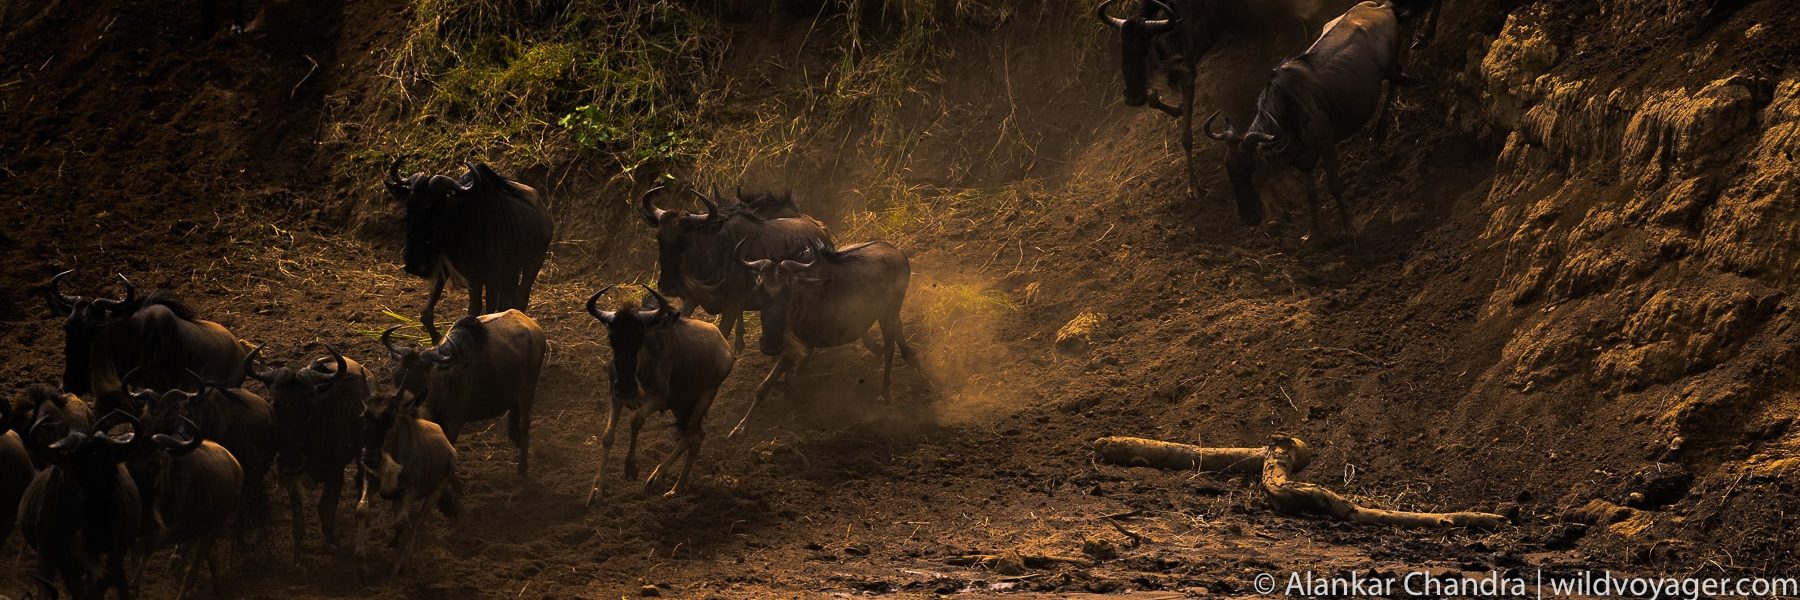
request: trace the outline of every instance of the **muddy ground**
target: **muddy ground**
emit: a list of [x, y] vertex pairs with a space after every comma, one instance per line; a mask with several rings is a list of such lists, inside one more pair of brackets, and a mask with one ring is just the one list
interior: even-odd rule
[[[532, 476], [516, 477], [505, 432], [477, 424], [459, 444], [469, 509], [457, 524], [429, 518], [416, 571], [392, 579], [358, 576], [347, 548], [292, 555], [284, 527], [231, 554], [225, 592], [234, 597], [734, 597], [1149, 592], [1252, 597], [1258, 573], [1553, 572], [1606, 568], [1648, 575], [1795, 575], [1793, 414], [1800, 371], [1791, 311], [1796, 249], [1797, 21], [1780, 1], [1611, 3], [1451, 2], [1433, 46], [1417, 54], [1388, 138], [1347, 141], [1345, 163], [1358, 229], [1354, 244], [1306, 244], [1293, 224], [1250, 229], [1236, 222], [1216, 146], [1200, 138], [1201, 196], [1187, 199], [1168, 118], [1120, 105], [1113, 44], [1081, 7], [1030, 9], [989, 29], [945, 36], [955, 58], [934, 66], [933, 95], [902, 121], [920, 133], [899, 162], [852, 118], [783, 160], [713, 158], [720, 183], [796, 189], [802, 205], [848, 235], [890, 237], [913, 255], [907, 329], [926, 357], [924, 371], [898, 367], [895, 398], [878, 400], [878, 361], [857, 346], [819, 352], [789, 391], [762, 405], [743, 438], [724, 438], [773, 360], [743, 355], [707, 423], [710, 435], [690, 494], [668, 499], [618, 478], [593, 510], [581, 507], [597, 458], [608, 350], [580, 303], [597, 286], [652, 274], [652, 238], [626, 209], [630, 185], [573, 165], [506, 165], [549, 194], [560, 234], [532, 306], [553, 347], [535, 411]], [[54, 272], [79, 267], [72, 290], [109, 290], [111, 272], [173, 292], [282, 360], [310, 358], [307, 343], [334, 342], [386, 378], [391, 366], [368, 332], [394, 323], [382, 310], [415, 315], [428, 285], [399, 272], [398, 215], [361, 157], [400, 150], [357, 141], [357, 104], [384, 83], [372, 72], [410, 11], [371, 0], [252, 3], [248, 32], [198, 37], [192, 13], [135, 3], [42, 1], [0, 3], [0, 275], [0, 390], [58, 377], [62, 332], [37, 292]], [[1131, 435], [1223, 446], [1254, 446], [1275, 432], [1303, 437], [1320, 452], [1306, 477], [1378, 506], [1421, 510], [1474, 509], [1507, 513], [1516, 525], [1497, 533], [1402, 531], [1272, 515], [1251, 480], [1097, 465], [1088, 448], [1098, 436]], [[807, 59], [768, 60], [810, 22], [777, 9], [725, 18], [733, 42], [726, 68], [745, 107], [781, 104], [783, 90], [808, 81]], [[1215, 79], [1209, 98], [1241, 122], [1271, 60], [1293, 50], [1248, 33], [1228, 38], [1202, 68]], [[897, 220], [857, 187], [880, 167], [919, 190], [930, 213]], [[1084, 548], [1104, 560], [999, 572], [956, 559], [975, 552], [1084, 556]], [[24, 589], [33, 562], [15, 535], [1, 551], [0, 594]], [[1101, 315], [1085, 349], [1058, 352], [1052, 340], [1082, 313]], [[1577, 508], [1649, 491], [1652, 504], [1596, 520]], [[644, 434], [646, 459], [658, 459], [674, 442], [658, 416]], [[159, 557], [143, 590], [149, 598], [173, 595]]]

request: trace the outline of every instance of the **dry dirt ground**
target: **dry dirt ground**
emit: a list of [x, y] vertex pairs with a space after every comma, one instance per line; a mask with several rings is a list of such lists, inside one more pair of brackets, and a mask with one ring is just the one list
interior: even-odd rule
[[[893, 237], [912, 253], [915, 273], [906, 326], [927, 357], [924, 372], [899, 366], [895, 399], [877, 400], [878, 362], [860, 347], [821, 351], [791, 388], [762, 405], [742, 439], [724, 439], [772, 360], [742, 356], [715, 409], [692, 493], [667, 499], [618, 478], [593, 510], [581, 507], [597, 458], [608, 349], [580, 301], [605, 282], [640, 280], [652, 271], [651, 237], [627, 211], [625, 191], [525, 170], [553, 199], [560, 236], [531, 308], [552, 342], [535, 414], [533, 474], [518, 478], [504, 432], [478, 424], [460, 442], [468, 513], [454, 525], [431, 516], [416, 569], [397, 578], [357, 577], [348, 549], [309, 550], [295, 563], [283, 526], [230, 556], [225, 593], [245, 598], [618, 596], [735, 597], [1141, 592], [1250, 597], [1257, 573], [1622, 571], [1655, 575], [1796, 573], [1792, 415], [1798, 374], [1790, 294], [1795, 278], [1796, 21], [1782, 2], [1623, 2], [1603, 11], [1583, 2], [1451, 2], [1434, 46], [1418, 56], [1389, 139], [1348, 141], [1345, 162], [1359, 230], [1354, 247], [1302, 245], [1293, 227], [1243, 228], [1232, 215], [1218, 148], [1201, 138], [1202, 197], [1186, 199], [1168, 119], [1119, 105], [1112, 46], [1079, 5], [948, 38], [954, 58], [934, 68], [936, 95], [907, 118], [920, 138], [898, 163], [853, 125], [789, 159], [735, 164], [752, 185], [787, 185], [838, 231]], [[192, 12], [127, 2], [13, 1], [0, 4], [0, 387], [13, 396], [61, 373], [61, 330], [37, 293], [50, 274], [75, 266], [71, 289], [109, 291], [111, 272], [175, 293], [280, 359], [299, 361], [312, 341], [334, 342], [386, 378], [390, 364], [368, 332], [392, 323], [382, 309], [415, 315], [427, 285], [399, 273], [396, 208], [383, 203], [375, 172], [351, 181], [337, 169], [350, 148], [326, 143], [344, 110], [379, 82], [369, 72], [405, 11], [373, 0], [253, 3], [250, 31], [200, 39]], [[1320, 453], [1306, 477], [1382, 507], [1504, 511], [1517, 525], [1497, 533], [1398, 531], [1271, 515], [1250, 480], [1096, 465], [1088, 446], [1101, 435], [1132, 435], [1223, 446], [1255, 445], [1278, 431], [1308, 440]], [[807, 77], [803, 63], [765, 60], [802, 22], [764, 15], [733, 24], [731, 67], [746, 105], [780, 100], [778, 89]], [[1227, 38], [1206, 65], [1212, 100], [1241, 118], [1271, 60], [1282, 53], [1242, 37]], [[892, 167], [938, 211], [904, 220], [873, 214], [856, 186], [877, 164]], [[1084, 544], [1106, 560], [1004, 573], [954, 563], [971, 552], [1083, 556]], [[16, 538], [0, 546], [0, 594], [24, 590], [33, 559]], [[1573, 509], [1649, 490], [1655, 505], [1596, 522]], [[1085, 351], [1056, 352], [1057, 330], [1081, 313], [1102, 315]], [[659, 416], [643, 435], [652, 461], [674, 445]], [[159, 557], [143, 590], [147, 598], [173, 595]], [[1622, 165], [1662, 165], [1650, 175]]]

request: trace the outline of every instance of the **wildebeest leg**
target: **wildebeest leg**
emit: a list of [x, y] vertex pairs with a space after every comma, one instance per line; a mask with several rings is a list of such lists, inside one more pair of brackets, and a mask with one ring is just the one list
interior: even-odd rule
[[675, 483], [665, 495], [671, 497], [680, 493], [686, 486], [689, 474], [704, 441], [704, 420], [717, 394], [717, 387], [701, 396], [691, 413], [689, 420], [684, 427], [684, 443], [682, 447], [685, 459]]
[[782, 353], [774, 366], [763, 382], [759, 384], [751, 404], [746, 413], [728, 434], [727, 438], [733, 438], [742, 433], [748, 420], [758, 404], [767, 394], [775, 382], [786, 376], [799, 362], [805, 358], [807, 351], [804, 344], [789, 336]]
[[665, 405], [662, 399], [658, 398], [641, 405], [634, 410], [624, 467], [626, 479], [635, 480], [639, 473], [636, 460], [636, 452], [639, 433], [648, 416], [663, 409]]
[[281, 475], [282, 484], [287, 493], [290, 504], [294, 558], [298, 563], [304, 546], [304, 539], [305, 521], [298, 476], [292, 475]]
[[544, 263], [544, 257], [539, 255], [526, 264], [521, 271], [518, 285], [514, 292], [515, 296], [512, 307], [524, 312], [528, 312], [530, 296], [537, 277]]
[[126, 575], [124, 562], [126, 551], [119, 551], [108, 555], [105, 576], [111, 586], [115, 589], [120, 600], [130, 600], [133, 596]]
[[[353, 540], [353, 555], [357, 558], [365, 558], [367, 551], [366, 544], [370, 522], [369, 516], [370, 482], [366, 481], [367, 477], [359, 473], [358, 478], [358, 499], [353, 510], [355, 529]], [[363, 561], [358, 561], [359, 571]]]
[[735, 340], [734, 353], [741, 354], [744, 349], [743, 334], [744, 327], [743, 310], [726, 310], [721, 315], [719, 321], [722, 335], [728, 339], [732, 339], [735, 332]]
[[602, 451], [597, 472], [595, 476], [585, 505], [591, 507], [594, 500], [601, 492], [602, 484], [608, 461], [615, 437], [616, 429], [624, 402], [614, 399], [609, 402], [610, 406], [608, 418], [601, 437]]
[[890, 391], [890, 386], [892, 363], [895, 351], [899, 350], [904, 361], [915, 369], [921, 368], [910, 347], [905, 340], [901, 324], [900, 316], [897, 312], [881, 319], [880, 323], [884, 344], [884, 372], [882, 398], [891, 400]]
[[223, 598], [220, 581], [219, 582], [216, 555], [216, 551], [212, 548], [213, 544], [209, 541], [207, 550], [205, 554], [205, 558], [212, 586], [213, 598]]
[[1190, 73], [1179, 81], [1178, 87], [1183, 99], [1180, 118], [1181, 140], [1184, 151], [1189, 200], [1197, 200], [1199, 196], [1197, 169], [1193, 148], [1192, 121], [1195, 99], [1194, 79]]
[[512, 279], [502, 279], [502, 280], [486, 287], [486, 301], [483, 314], [494, 312], [499, 312], [509, 309], [519, 309], [522, 313], [524, 308], [517, 304], [517, 281]]
[[396, 549], [396, 557], [390, 577], [397, 577], [409, 559], [410, 544], [405, 543], [411, 539], [414, 529], [417, 525], [414, 520], [423, 510], [415, 510], [419, 495], [413, 488], [408, 488], [395, 505], [395, 534], [391, 546]]
[[336, 535], [337, 509], [341, 498], [344, 478], [340, 468], [338, 473], [323, 478], [322, 491], [317, 507], [318, 517], [320, 521], [324, 544], [326, 548], [336, 547]]
[[[181, 577], [176, 596], [176, 600], [181, 600], [192, 587], [194, 579], [203, 561], [211, 556], [212, 538], [209, 536], [185, 545], [180, 550], [185, 565], [181, 573]], [[217, 590], [216, 572], [213, 580], [214, 592], [214, 598], [218, 597]]]
[[517, 472], [521, 477], [526, 476], [529, 470], [530, 422], [529, 416], [523, 413], [523, 409], [516, 409], [508, 412], [508, 431], [510, 439], [517, 449]]
[[1341, 228], [1345, 234], [1350, 236], [1354, 245], [1355, 233], [1350, 222], [1348, 201], [1343, 188], [1338, 166], [1335, 148], [1327, 147], [1321, 155], [1321, 161], [1326, 175], [1328, 187], [1336, 205]]
[[434, 276], [433, 285], [420, 318], [422, 326], [434, 344], [438, 343], [441, 338], [434, 322], [435, 308], [444, 290], [446, 283], [445, 277], [441, 274]]
[[1304, 239], [1308, 241], [1318, 241], [1318, 235], [1320, 230], [1317, 206], [1318, 202], [1315, 175], [1310, 168], [1299, 170], [1302, 176], [1306, 193], [1305, 208], [1308, 218], [1308, 232]]
[[483, 294], [485, 287], [480, 283], [472, 279], [468, 282], [469, 308], [467, 314], [469, 316], [478, 316], [486, 314]]

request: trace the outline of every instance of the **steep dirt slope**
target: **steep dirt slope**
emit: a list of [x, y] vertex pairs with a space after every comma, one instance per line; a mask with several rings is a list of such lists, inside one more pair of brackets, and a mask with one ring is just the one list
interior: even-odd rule
[[[706, 185], [791, 188], [846, 241], [885, 237], [910, 250], [915, 266], [906, 325], [927, 359], [924, 374], [901, 367], [897, 399], [877, 403], [875, 361], [857, 347], [821, 352], [791, 391], [762, 405], [745, 439], [722, 439], [771, 361], [743, 356], [714, 413], [700, 480], [691, 496], [664, 500], [616, 479], [602, 507], [579, 508], [596, 457], [606, 349], [578, 302], [604, 282], [639, 280], [651, 271], [650, 239], [626, 207], [631, 188], [586, 165], [501, 165], [550, 193], [560, 236], [533, 310], [553, 340], [537, 417], [534, 477], [518, 480], [503, 433], [477, 428], [462, 443], [471, 515], [452, 527], [432, 519], [419, 571], [394, 581], [357, 577], [347, 548], [288, 564], [285, 530], [234, 562], [227, 584], [245, 597], [622, 595], [650, 583], [679, 596], [1170, 589], [1246, 595], [1255, 573], [1298, 569], [1470, 571], [1618, 566], [1642, 572], [1788, 572], [1794, 564], [1795, 335], [1788, 309], [1795, 271], [1796, 21], [1779, 1], [1611, 3], [1597, 17], [1588, 3], [1455, 2], [1446, 7], [1435, 44], [1417, 56], [1387, 140], [1351, 139], [1343, 149], [1358, 231], [1355, 247], [1308, 247], [1293, 228], [1247, 229], [1235, 222], [1216, 144], [1201, 138], [1202, 197], [1186, 200], [1170, 119], [1119, 104], [1116, 47], [1081, 6], [1017, 9], [936, 33], [897, 103], [835, 112], [828, 73], [842, 21], [788, 6], [718, 16], [730, 37], [713, 146], [678, 174]], [[54, 1], [8, 5], [0, 16], [0, 153], [6, 205], [1, 383], [14, 390], [60, 373], [60, 331], [30, 287], [73, 265], [85, 291], [116, 270], [190, 298], [207, 315], [294, 361], [313, 340], [342, 344], [386, 377], [387, 359], [362, 332], [391, 323], [379, 310], [416, 311], [424, 284], [399, 275], [390, 211], [366, 166], [405, 148], [354, 147], [357, 108], [385, 84], [373, 68], [410, 13], [378, 2], [254, 4], [247, 34], [196, 40], [197, 16], [111, 1], [98, 8]], [[1139, 435], [1214, 445], [1255, 445], [1275, 431], [1301, 436], [1320, 450], [1308, 477], [1377, 503], [1412, 509], [1475, 508], [1515, 514], [1519, 528], [1489, 536], [1375, 530], [1270, 516], [1244, 481], [1094, 466], [1086, 447], [1099, 435]], [[1241, 121], [1273, 60], [1299, 46], [1278, 33], [1244, 31], [1204, 62], [1206, 100]], [[1080, 554], [1084, 540], [1130, 546], [1100, 515], [1141, 511], [1127, 526], [1153, 540], [1097, 567], [1034, 570], [1021, 579], [946, 563], [965, 551]], [[1584, 525], [1568, 513], [1594, 499], [1624, 504], [1634, 491], [1647, 509]], [[1085, 352], [1054, 351], [1056, 331], [1082, 313], [1100, 316]], [[652, 460], [670, 447], [660, 424], [644, 434]], [[19, 588], [30, 561], [0, 573], [0, 591]], [[1329, 2], [1311, 15], [1312, 32], [1343, 5]], [[870, 49], [901, 34], [871, 25]], [[153, 569], [148, 592], [168, 592], [167, 578]]]

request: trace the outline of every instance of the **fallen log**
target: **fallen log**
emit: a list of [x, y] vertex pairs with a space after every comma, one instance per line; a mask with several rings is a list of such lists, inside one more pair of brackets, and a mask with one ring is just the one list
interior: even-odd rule
[[[1215, 448], [1133, 437], [1106, 437], [1095, 441], [1095, 453], [1101, 461], [1124, 466], [1156, 468], [1166, 470], [1195, 470], [1259, 476], [1264, 472], [1265, 448]], [[1296, 449], [1293, 471], [1298, 472], [1310, 463], [1310, 451], [1301, 440], [1293, 439]]]
[[1432, 528], [1463, 527], [1482, 530], [1496, 530], [1508, 523], [1504, 516], [1490, 513], [1472, 512], [1429, 513], [1385, 510], [1362, 507], [1351, 502], [1332, 490], [1316, 484], [1293, 481], [1291, 475], [1300, 470], [1296, 465], [1309, 454], [1298, 439], [1276, 436], [1265, 449], [1268, 458], [1263, 461], [1262, 483], [1270, 504], [1278, 512], [1293, 515], [1315, 515], [1350, 521], [1403, 527]]
[[1095, 441], [1096, 458], [1104, 462], [1126, 466], [1142, 466], [1170, 470], [1196, 470], [1259, 476], [1270, 506], [1280, 514], [1320, 516], [1349, 521], [1404, 527], [1445, 528], [1460, 527], [1482, 530], [1500, 529], [1508, 522], [1499, 514], [1472, 512], [1429, 513], [1384, 510], [1359, 506], [1333, 491], [1320, 485], [1292, 480], [1293, 476], [1311, 463], [1312, 452], [1304, 442], [1293, 437], [1273, 436], [1265, 447], [1257, 448], [1211, 448], [1132, 437], [1108, 437]]

